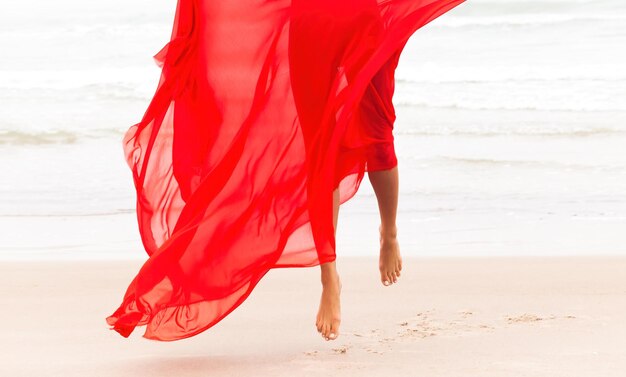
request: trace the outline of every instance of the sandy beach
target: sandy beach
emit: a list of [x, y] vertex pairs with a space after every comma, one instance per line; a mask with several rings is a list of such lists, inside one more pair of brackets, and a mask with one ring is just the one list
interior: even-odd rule
[[217, 325], [194, 337], [173, 342], [159, 342], [141, 338], [144, 327], [138, 327], [127, 340], [108, 328], [103, 318], [116, 308], [128, 283], [141, 265], [142, 261], [3, 262], [0, 266], [3, 283], [0, 288], [3, 305], [0, 319], [6, 326], [0, 345], [0, 376], [295, 376], [552, 376], [624, 376], [626, 366], [626, 257], [575, 257], [437, 258], [405, 258], [402, 277], [397, 284], [387, 287], [381, 286], [377, 274], [377, 260], [370, 257], [338, 257], [337, 266], [343, 280], [341, 330], [337, 341], [324, 341], [313, 326], [320, 293], [319, 268], [273, 269], [263, 278], [248, 300]]
[[122, 136], [146, 111], [162, 72], [152, 58], [170, 38], [177, 1], [153, 0], [90, 2], [74, 0], [5, 2], [0, 13], [0, 48], [11, 53], [0, 61], [0, 229], [1, 323], [6, 326], [0, 339], [0, 377], [286, 376], [501, 377], [626, 377], [626, 368], [626, 98], [626, 2], [622, 0], [567, 1], [563, 0], [474, 0], [420, 29], [408, 42], [397, 69], [394, 101], [398, 117], [394, 129], [400, 176], [397, 228], [405, 267], [398, 283], [387, 288], [380, 283], [377, 261], [379, 213], [375, 193], [366, 178], [356, 196], [341, 207], [337, 236], [337, 266], [343, 282], [341, 330], [337, 341], [324, 341], [314, 328], [321, 290], [319, 268], [272, 269], [242, 305], [218, 324], [195, 337], [173, 342], [159, 342], [141, 338], [145, 327], [138, 327], [128, 340], [109, 328], [105, 320], [120, 305], [124, 292], [147, 257], [137, 228], [136, 193], [131, 173], [122, 153]]

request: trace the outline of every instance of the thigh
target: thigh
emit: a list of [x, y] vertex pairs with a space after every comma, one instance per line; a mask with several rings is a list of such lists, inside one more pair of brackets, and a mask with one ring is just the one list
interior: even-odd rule
[[367, 141], [366, 151], [368, 171], [389, 169], [397, 165], [397, 161], [394, 146], [393, 128], [396, 117], [392, 100], [395, 86], [395, 79], [394, 75], [400, 54], [399, 49], [381, 68], [372, 79], [368, 86], [360, 103], [358, 111], [360, 126]]

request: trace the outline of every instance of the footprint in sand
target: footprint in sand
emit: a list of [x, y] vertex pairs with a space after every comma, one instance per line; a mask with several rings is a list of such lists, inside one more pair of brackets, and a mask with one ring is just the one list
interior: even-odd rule
[[[332, 348], [332, 352], [336, 354], [346, 354], [351, 345], [347, 345], [343, 345], [338, 347]], [[316, 350], [312, 350], [314, 351], [304, 351], [303, 353], [307, 356], [318, 356], [321, 354]]]
[[384, 351], [378, 350], [370, 347], [366, 347], [365, 349], [368, 353], [372, 353], [381, 355], [385, 353]]
[[335, 348], [332, 349], [335, 353], [340, 354], [346, 354], [349, 347], [347, 346], [343, 346]]
[[545, 317], [541, 317], [535, 314], [528, 313], [524, 313], [524, 314], [516, 316], [505, 316], [505, 319], [509, 324], [514, 323], [523, 323], [534, 322], [552, 319], [556, 319], [556, 316], [552, 315]]
[[[443, 313], [439, 314], [433, 309], [419, 312], [409, 319], [402, 321], [396, 323], [397, 329], [389, 335], [389, 331], [383, 331], [380, 329], [371, 329], [367, 331], [349, 333], [357, 339], [356, 347], [364, 350], [370, 353], [382, 354], [384, 349], [389, 349], [398, 342], [413, 342], [436, 336], [450, 336], [455, 337], [473, 333], [479, 333], [487, 331], [493, 331], [496, 327], [492, 324], [480, 321], [480, 316], [473, 310], [469, 309], [465, 309], [457, 311], [452, 315]], [[341, 349], [334, 351], [342, 354]]]
[[[413, 338], [425, 338], [439, 335], [444, 336], [457, 336], [469, 333], [480, 331], [480, 332], [494, 329], [493, 325], [478, 322], [474, 311], [469, 309], [464, 309], [456, 312], [457, 316], [447, 320], [439, 319], [432, 309], [425, 312], [418, 312], [412, 320], [400, 322], [399, 324], [401, 328], [398, 333], [397, 337], [409, 340]], [[446, 315], [442, 317], [450, 317]]]

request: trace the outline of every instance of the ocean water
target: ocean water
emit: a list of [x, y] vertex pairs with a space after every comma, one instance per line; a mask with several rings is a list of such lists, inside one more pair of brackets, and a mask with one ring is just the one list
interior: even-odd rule
[[[626, 3], [620, 0], [470, 0], [417, 31], [406, 46], [397, 69], [394, 101], [398, 118], [394, 128], [400, 175], [398, 226], [403, 255], [430, 256], [454, 256], [626, 254]], [[131, 174], [123, 159], [121, 139], [126, 129], [139, 121], [158, 83], [159, 71], [151, 58], [169, 39], [176, 2], [172, 0], [87, 2], [38, 0], [3, 4], [0, 20], [0, 259], [145, 258], [136, 226], [134, 189]], [[366, 176], [357, 195], [340, 208], [337, 255], [378, 255], [376, 230], [379, 222], [375, 197]]]

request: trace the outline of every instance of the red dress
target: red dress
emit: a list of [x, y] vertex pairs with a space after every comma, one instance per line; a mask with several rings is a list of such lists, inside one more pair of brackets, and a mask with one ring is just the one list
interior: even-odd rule
[[332, 211], [332, 191], [339, 187], [341, 204], [350, 199], [357, 191], [365, 172], [396, 167], [392, 130], [395, 116], [392, 100], [395, 68], [404, 45], [415, 31], [465, 0], [240, 0], [234, 1], [178, 0], [171, 40], [154, 56], [162, 71], [158, 87], [140, 123], [129, 128], [122, 143], [137, 193], [136, 209], [141, 240], [149, 257], [130, 284], [118, 309], [106, 319], [111, 328], [127, 338], [136, 326], [147, 325], [143, 338], [170, 341], [193, 336], [211, 327], [240, 305], [270, 268], [308, 267], [335, 260], [335, 244]]

